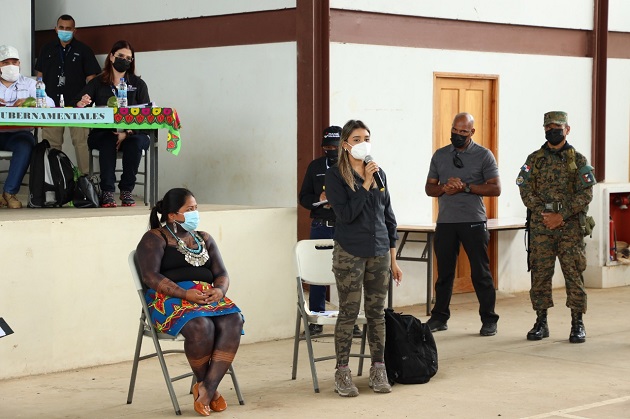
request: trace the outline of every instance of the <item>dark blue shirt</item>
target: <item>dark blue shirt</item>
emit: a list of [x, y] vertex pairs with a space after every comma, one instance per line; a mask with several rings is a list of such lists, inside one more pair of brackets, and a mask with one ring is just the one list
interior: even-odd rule
[[[382, 193], [378, 188], [373, 188], [368, 191], [362, 187], [363, 179], [355, 173], [355, 188], [354, 192], [340, 175], [338, 166], [332, 166], [326, 173], [326, 192], [327, 198], [335, 213], [336, 219], [334, 238], [345, 251], [357, 257], [368, 257], [381, 256], [389, 252], [390, 248], [395, 248], [398, 237], [396, 229], [397, 225], [394, 213], [391, 206], [390, 197], [387, 187]], [[385, 173], [380, 168], [380, 174], [386, 187], [387, 185]]]

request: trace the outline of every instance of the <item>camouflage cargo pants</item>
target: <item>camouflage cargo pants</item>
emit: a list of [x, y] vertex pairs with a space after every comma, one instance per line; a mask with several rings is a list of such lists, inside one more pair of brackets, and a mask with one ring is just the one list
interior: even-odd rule
[[564, 277], [567, 296], [566, 307], [585, 313], [587, 308], [587, 297], [582, 273], [586, 267], [585, 245], [581, 234], [577, 230], [575, 234], [554, 235], [532, 234], [530, 245], [530, 260], [532, 265], [530, 297], [534, 311], [553, 307], [552, 290], [552, 279], [554, 271], [556, 257], [558, 258]]
[[372, 362], [384, 362], [385, 332], [384, 309], [390, 278], [390, 272], [391, 257], [389, 252], [382, 256], [364, 258], [354, 256], [342, 249], [339, 244], [335, 241], [333, 252], [333, 271], [335, 276], [339, 298], [339, 314], [335, 329], [335, 346], [337, 361], [337, 365], [348, 365], [352, 341], [352, 330], [360, 309], [362, 290], [364, 295], [364, 308], [368, 326], [367, 336], [369, 344]]

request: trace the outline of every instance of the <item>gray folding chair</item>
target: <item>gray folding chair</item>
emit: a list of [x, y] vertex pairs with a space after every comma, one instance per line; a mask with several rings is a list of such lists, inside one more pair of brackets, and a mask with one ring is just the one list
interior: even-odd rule
[[[159, 361], [170, 397], [176, 414], [176, 415], [182, 415], [172, 383], [179, 380], [192, 376], [191, 391], [196, 380], [192, 371], [175, 377], [171, 377], [168, 371], [164, 355], [172, 353], [184, 353], [183, 349], [161, 350], [160, 341], [177, 341], [184, 342], [185, 338], [180, 334], [174, 337], [170, 335], [157, 332], [153, 326], [150, 317], [149, 309], [144, 296], [146, 290], [143, 286], [141, 279], [140, 270], [137, 263], [135, 249], [129, 254], [128, 261], [132, 278], [136, 289], [140, 298], [142, 306], [137, 339], [130, 382], [127, 400], [127, 404], [131, 404], [132, 402], [139, 362], [148, 358], [157, 357]], [[233, 366], [231, 364], [227, 373], [231, 376], [234, 388], [240, 405], [245, 405]], [[140, 356], [143, 337], [151, 337], [155, 347], [155, 353]]]
[[[310, 332], [308, 327], [309, 323], [324, 325], [335, 325], [337, 318], [314, 314], [309, 309], [304, 295], [303, 284], [316, 285], [335, 285], [336, 281], [332, 269], [332, 258], [333, 240], [327, 239], [299, 240], [294, 249], [297, 273], [297, 290], [298, 298], [293, 360], [292, 379], [295, 380], [297, 375], [297, 364], [300, 341], [306, 341], [313, 383], [314, 391], [319, 394], [319, 387], [315, 363], [321, 361], [335, 359], [335, 355], [315, 357]], [[359, 358], [358, 376], [362, 376], [363, 360], [371, 356], [365, 352], [367, 321], [364, 315], [360, 313], [355, 324], [364, 326], [361, 339], [360, 352], [350, 354], [350, 356]], [[318, 334], [316, 338], [333, 337], [334, 333]], [[301, 324], [304, 328], [304, 336], [300, 334]]]

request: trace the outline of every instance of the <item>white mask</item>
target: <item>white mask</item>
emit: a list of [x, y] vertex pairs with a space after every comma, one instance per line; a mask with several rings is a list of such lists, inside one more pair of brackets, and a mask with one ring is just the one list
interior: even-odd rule
[[369, 156], [371, 149], [371, 143], [367, 142], [363, 142], [351, 147], [351, 151], [350, 151], [352, 156], [356, 159], [363, 161], [368, 154]]
[[2, 74], [2, 78], [7, 81], [12, 83], [18, 80], [20, 73], [20, 67], [15, 65], [7, 65], [2, 67], [1, 66], [0, 70]]

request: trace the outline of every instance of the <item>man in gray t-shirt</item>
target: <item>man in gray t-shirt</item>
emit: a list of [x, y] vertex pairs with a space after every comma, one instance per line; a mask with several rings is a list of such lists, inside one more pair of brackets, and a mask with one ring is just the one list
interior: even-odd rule
[[460, 113], [454, 117], [451, 133], [451, 144], [436, 151], [432, 158], [425, 188], [427, 195], [438, 198], [439, 210], [434, 242], [438, 273], [436, 285], [436, 300], [428, 324], [433, 332], [447, 329], [447, 323], [450, 316], [450, 303], [459, 249], [462, 244], [468, 256], [471, 267], [472, 282], [480, 305], [479, 311], [482, 323], [480, 333], [483, 337], [496, 335], [499, 316], [494, 312], [496, 297], [493, 279], [490, 271], [487, 250], [489, 239], [486, 223], [487, 218], [482, 196], [500, 196], [501, 190], [498, 169], [495, 158], [489, 150], [475, 143], [472, 138], [475, 131], [473, 116], [467, 113]]

